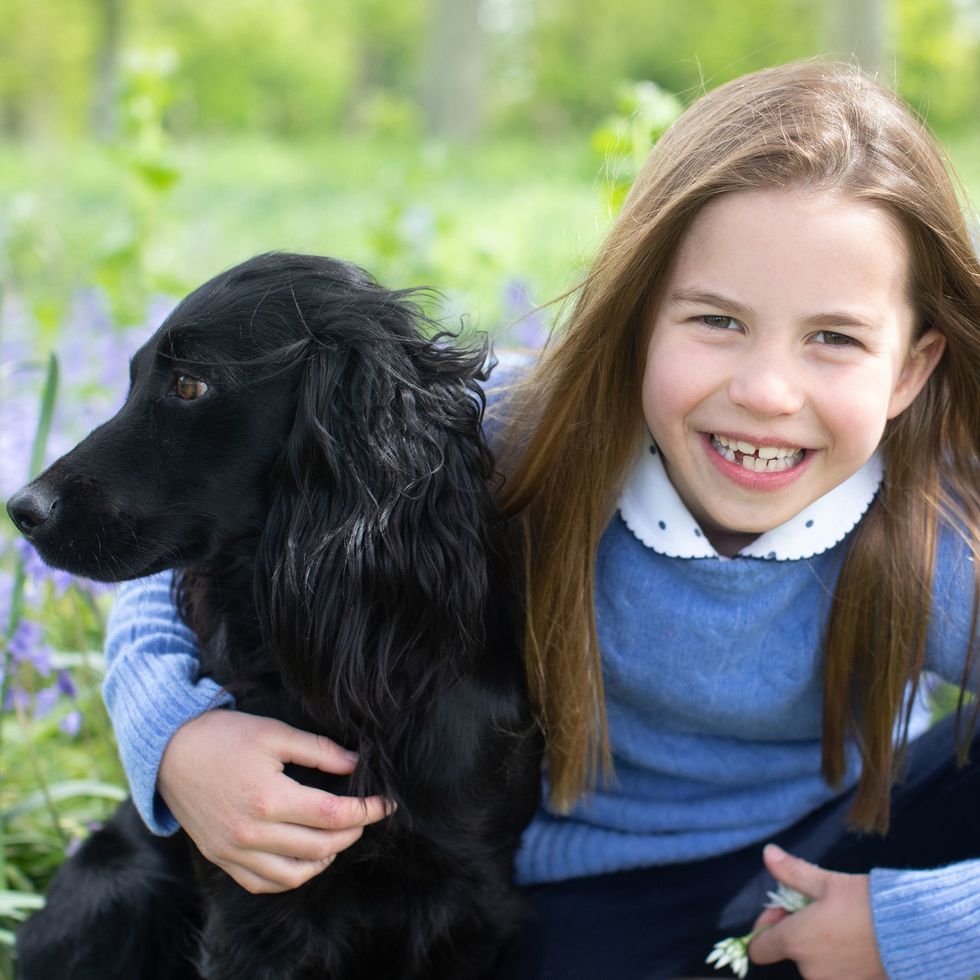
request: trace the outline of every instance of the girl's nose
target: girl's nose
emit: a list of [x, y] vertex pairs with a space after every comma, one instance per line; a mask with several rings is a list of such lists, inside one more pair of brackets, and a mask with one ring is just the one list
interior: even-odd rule
[[740, 361], [729, 382], [729, 396], [732, 402], [758, 418], [765, 418], [795, 414], [801, 410], [805, 402], [802, 380], [787, 359], [764, 356], [747, 356]]

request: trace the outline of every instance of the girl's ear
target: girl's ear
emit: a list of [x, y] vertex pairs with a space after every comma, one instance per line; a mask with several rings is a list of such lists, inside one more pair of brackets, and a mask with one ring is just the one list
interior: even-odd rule
[[945, 336], [933, 327], [916, 341], [911, 350], [890, 399], [887, 418], [892, 419], [898, 416], [911, 404], [922, 389], [937, 365], [945, 349]]

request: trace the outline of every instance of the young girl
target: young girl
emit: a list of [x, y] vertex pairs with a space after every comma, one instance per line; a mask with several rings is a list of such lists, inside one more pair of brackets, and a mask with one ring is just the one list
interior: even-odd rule
[[[955, 764], [968, 758], [975, 711], [962, 702], [955, 718], [910, 742], [911, 695], [928, 669], [965, 688], [975, 684], [980, 528], [980, 268], [949, 177], [932, 139], [891, 94], [850, 68], [808, 61], [745, 76], [702, 97], [658, 143], [581, 289], [564, 328], [536, 365], [496, 400], [496, 449], [508, 477], [500, 503], [524, 523], [528, 671], [548, 740], [547, 805], [528, 829], [517, 867], [531, 902], [526, 936], [501, 965], [501, 978], [654, 978], [698, 971], [716, 939], [767, 925], [749, 948], [761, 976], [965, 978], [980, 970], [980, 766]], [[165, 579], [122, 590], [109, 628], [106, 694], [138, 805], [159, 833], [182, 824], [208, 855], [254, 892], [293, 887], [315, 874], [384, 812], [383, 800], [339, 800], [292, 783], [281, 772], [287, 761], [347, 772], [356, 762], [337, 747], [269, 720], [207, 709], [221, 696], [207, 679], [196, 679], [193, 640], [175, 617]], [[760, 910], [775, 878], [814, 899], [794, 915]]]

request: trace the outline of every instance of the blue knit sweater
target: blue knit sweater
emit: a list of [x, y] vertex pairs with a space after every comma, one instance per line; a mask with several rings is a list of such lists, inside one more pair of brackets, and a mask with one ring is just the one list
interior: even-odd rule
[[[709, 857], [772, 837], [834, 796], [820, 776], [821, 638], [832, 589], [850, 539], [805, 560], [670, 558], [643, 544], [617, 514], [606, 531], [598, 552], [596, 604], [616, 779], [564, 818], [542, 810], [527, 831], [518, 860], [518, 878], [529, 883]], [[105, 694], [136, 803], [153, 831], [171, 833], [177, 825], [154, 791], [164, 745], [180, 724], [209, 707], [232, 703], [210, 680], [198, 678], [194, 639], [175, 613], [166, 575], [122, 587], [108, 625]], [[889, 977], [962, 980], [980, 971], [980, 859], [941, 869], [918, 871], [875, 869], [871, 875], [872, 913], [880, 953]], [[926, 667], [955, 682], [961, 680], [972, 602], [972, 568], [956, 535], [942, 537]], [[849, 786], [858, 779], [858, 761], [852, 757]]]

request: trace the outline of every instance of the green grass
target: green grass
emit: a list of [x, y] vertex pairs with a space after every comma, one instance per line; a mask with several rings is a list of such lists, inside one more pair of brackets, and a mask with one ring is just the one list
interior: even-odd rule
[[[239, 138], [195, 142], [169, 148], [165, 154], [180, 178], [155, 212], [148, 236], [147, 260], [157, 278], [182, 291], [251, 254], [270, 249], [309, 251], [344, 257], [364, 266], [389, 286], [431, 285], [447, 294], [449, 315], [467, 314], [475, 327], [496, 329], [507, 312], [501, 293], [510, 279], [526, 280], [534, 302], [546, 301], [573, 284], [607, 224], [599, 177], [602, 162], [582, 142], [496, 142], [467, 149], [349, 140], [289, 144]], [[133, 224], [132, 188], [121, 182], [117, 158], [99, 146], [84, 144], [68, 147], [0, 147], [0, 220], [6, 215], [7, 239], [14, 238], [13, 284], [36, 294], [65, 296], [73, 286], [92, 280], [92, 260], [127, 239]]]
[[945, 141], [945, 147], [975, 209], [980, 211], [980, 132], [973, 131], [960, 134]]
[[[7, 253], [7, 284], [31, 297], [51, 337], [72, 290], [97, 278], [96, 264], [133, 239], [142, 220], [150, 290], [180, 295], [221, 269], [268, 248], [307, 251], [344, 257], [364, 266], [388, 286], [432, 285], [448, 297], [442, 311], [453, 321], [464, 315], [473, 327], [492, 330], [503, 328], [512, 312], [503, 294], [514, 279], [525, 283], [535, 304], [545, 302], [576, 283], [609, 223], [602, 185], [603, 162], [589, 147], [588, 134], [554, 140], [499, 140], [465, 148], [346, 138], [290, 143], [243, 137], [203, 140], [163, 147], [159, 154], [180, 176], [173, 188], [149, 203], [125, 176], [118, 152], [86, 142], [69, 146], [0, 146], [0, 254]], [[980, 135], [967, 134], [949, 141], [949, 151], [973, 200], [980, 201]]]

